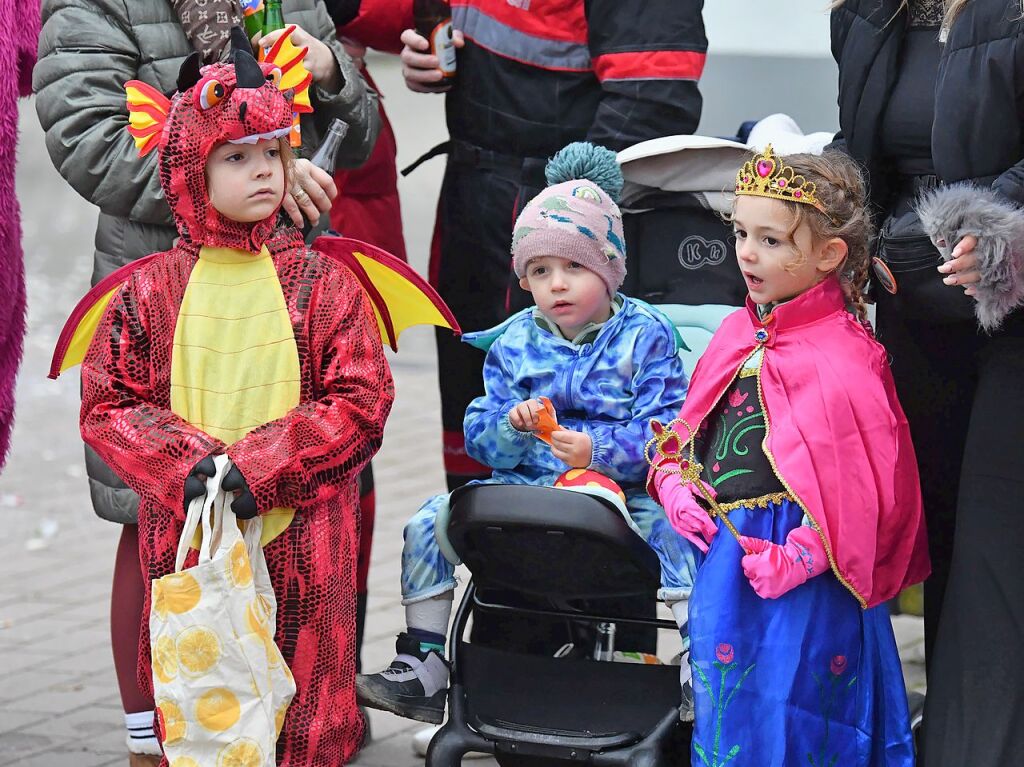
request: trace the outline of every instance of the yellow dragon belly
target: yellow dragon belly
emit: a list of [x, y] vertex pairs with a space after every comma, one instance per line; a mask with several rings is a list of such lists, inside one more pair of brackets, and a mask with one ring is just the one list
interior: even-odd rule
[[[175, 327], [171, 365], [171, 410], [191, 424], [231, 446], [255, 428], [283, 416], [300, 403], [300, 374], [298, 350], [279, 279], [267, 248], [256, 254], [225, 248], [203, 247], [187, 284]], [[263, 545], [274, 539], [291, 523], [295, 509], [276, 508], [264, 514]]]

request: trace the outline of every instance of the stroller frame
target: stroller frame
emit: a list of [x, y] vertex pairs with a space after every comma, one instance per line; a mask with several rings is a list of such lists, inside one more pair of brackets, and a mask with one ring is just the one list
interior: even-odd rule
[[[585, 624], [608, 622], [678, 630], [673, 621], [573, 608], [567, 599], [606, 596], [602, 575], [619, 584], [620, 595], [658, 587], [660, 568], [656, 554], [635, 534], [612, 504], [592, 496], [544, 487], [487, 485], [461, 489], [453, 494], [448, 532], [453, 546], [475, 574], [458, 608], [450, 636], [451, 681], [448, 696], [448, 720], [429, 744], [427, 767], [454, 767], [469, 750], [494, 754], [502, 764], [578, 764], [649, 767], [685, 763], [689, 752], [686, 733], [678, 718], [679, 692], [677, 667], [606, 662], [528, 654], [471, 643], [464, 638], [471, 615], [489, 613], [564, 619]], [[489, 538], [495, 547], [518, 541], [566, 538], [566, 550], [574, 548], [567, 540], [573, 535], [590, 536], [595, 548], [587, 550], [588, 541], [575, 541], [576, 552], [619, 551], [620, 562], [610, 557], [581, 568], [583, 576], [594, 575], [594, 583], [570, 581], [573, 561], [552, 567], [556, 574], [549, 589], [536, 571], [545, 569], [540, 561], [525, 562], [522, 572], [504, 572], [503, 566], [473, 568], [490, 560], [486, 542]], [[480, 587], [499, 588], [545, 599], [552, 606], [520, 607], [487, 600], [481, 597]], [[620, 699], [630, 700], [627, 706], [615, 706]]]

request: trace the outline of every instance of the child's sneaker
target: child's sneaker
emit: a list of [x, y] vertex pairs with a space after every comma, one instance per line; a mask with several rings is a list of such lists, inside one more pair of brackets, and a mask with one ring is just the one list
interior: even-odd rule
[[405, 632], [397, 636], [396, 647], [397, 656], [385, 670], [375, 674], [356, 675], [356, 693], [358, 703], [369, 707], [388, 711], [403, 717], [436, 724], [441, 723], [443, 719], [449, 674], [447, 663], [439, 653], [433, 650], [421, 651], [420, 642]]

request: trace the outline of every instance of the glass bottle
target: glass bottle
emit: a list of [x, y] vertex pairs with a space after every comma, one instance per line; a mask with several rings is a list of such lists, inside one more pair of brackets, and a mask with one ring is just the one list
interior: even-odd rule
[[439, 70], [444, 78], [433, 87], [446, 87], [452, 83], [457, 73], [456, 49], [454, 44], [451, 8], [449, 0], [414, 0], [413, 11], [416, 30], [431, 43], [429, 53], [436, 56], [439, 62]]
[[331, 123], [326, 135], [314, 154], [310, 159], [311, 163], [329, 174], [333, 175], [337, 164], [337, 160], [342, 143], [348, 131], [349, 127], [345, 121], [336, 117]]
[[265, 11], [262, 30], [262, 35], [267, 35], [277, 30], [285, 28], [281, 0], [266, 0], [265, 5]]

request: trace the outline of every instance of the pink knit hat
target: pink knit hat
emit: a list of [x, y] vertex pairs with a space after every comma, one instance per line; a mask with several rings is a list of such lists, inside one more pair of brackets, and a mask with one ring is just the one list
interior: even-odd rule
[[623, 181], [615, 153], [605, 148], [584, 142], [576, 142], [565, 147], [549, 161], [546, 170], [549, 186], [526, 205], [516, 221], [512, 242], [513, 267], [517, 277], [524, 277], [529, 260], [542, 256], [552, 256], [575, 261], [599, 275], [606, 283], [610, 296], [615, 294], [626, 276], [625, 247], [621, 214], [616, 203]]

